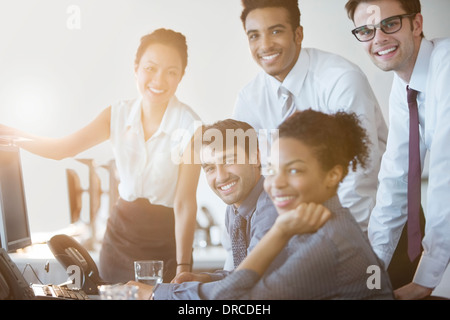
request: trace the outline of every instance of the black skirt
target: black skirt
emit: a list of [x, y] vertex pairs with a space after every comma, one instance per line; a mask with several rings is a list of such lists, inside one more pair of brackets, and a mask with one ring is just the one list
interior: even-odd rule
[[163, 282], [170, 282], [176, 274], [176, 253], [174, 212], [172, 208], [152, 204], [146, 199], [139, 199], [129, 202], [119, 198], [108, 219], [107, 225], [100, 254], [99, 268], [102, 279], [110, 283], [124, 283], [135, 279], [134, 270], [134, 260], [164, 260], [164, 267]]

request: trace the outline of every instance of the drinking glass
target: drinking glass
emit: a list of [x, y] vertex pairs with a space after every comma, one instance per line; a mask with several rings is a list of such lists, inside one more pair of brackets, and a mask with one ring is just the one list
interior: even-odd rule
[[159, 283], [162, 283], [163, 279], [163, 261], [157, 260], [144, 260], [140, 261], [134, 261], [135, 277], [135, 281], [149, 285], [154, 286]]

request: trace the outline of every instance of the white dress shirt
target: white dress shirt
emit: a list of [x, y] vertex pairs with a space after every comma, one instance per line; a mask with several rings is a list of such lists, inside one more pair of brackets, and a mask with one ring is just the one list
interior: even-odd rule
[[[312, 109], [326, 113], [335, 113], [339, 111], [354, 112], [359, 116], [371, 142], [370, 149], [370, 161], [366, 170], [358, 169], [356, 173], [350, 170], [348, 175], [340, 185], [338, 193], [344, 207], [348, 207], [362, 229], [366, 232], [370, 214], [375, 204], [377, 185], [377, 179], [381, 158], [385, 150], [387, 134], [387, 127], [377, 100], [364, 73], [356, 65], [337, 55], [311, 48], [302, 48], [298, 61], [282, 83], [273, 77], [262, 71], [247, 85], [240, 92], [237, 99], [233, 117], [238, 120], [245, 121], [252, 125], [256, 130], [264, 129], [269, 130], [277, 128], [292, 111], [284, 107], [285, 101], [289, 98], [285, 88], [293, 95], [294, 110]], [[264, 162], [264, 155], [262, 151], [262, 158]], [[267, 132], [269, 138], [271, 133]], [[287, 110], [284, 114], [282, 110]]]
[[115, 157], [116, 165], [120, 181], [118, 189], [121, 198], [128, 201], [132, 201], [138, 198], [146, 198], [153, 204], [173, 207], [178, 174], [178, 170], [182, 155], [195, 131], [201, 124], [200, 118], [191, 108], [173, 97], [168, 105], [158, 129], [151, 138], [145, 141], [141, 118], [141, 98], [123, 101], [111, 106], [111, 129], [110, 137]]
[[[427, 196], [427, 205], [424, 211], [426, 220], [425, 235], [422, 242], [424, 249], [413, 282], [433, 289], [438, 284], [450, 260], [450, 120], [450, 38], [430, 41], [423, 39], [409, 85], [413, 89], [419, 91], [418, 97], [420, 145], [422, 168], [427, 150], [429, 154], [429, 176]], [[390, 97], [389, 116], [390, 122], [387, 149], [382, 161], [379, 179], [380, 183], [377, 198], [377, 204], [372, 214], [369, 226], [369, 237], [376, 252], [388, 267], [407, 219], [407, 181], [409, 145], [409, 115], [406, 88], [408, 84], [395, 75]]]

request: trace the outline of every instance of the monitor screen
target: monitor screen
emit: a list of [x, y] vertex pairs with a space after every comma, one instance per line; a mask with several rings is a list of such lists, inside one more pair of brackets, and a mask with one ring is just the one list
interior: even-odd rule
[[12, 146], [0, 146], [0, 246], [10, 253], [25, 247], [31, 245], [31, 237], [23, 181], [20, 153], [19, 148]]

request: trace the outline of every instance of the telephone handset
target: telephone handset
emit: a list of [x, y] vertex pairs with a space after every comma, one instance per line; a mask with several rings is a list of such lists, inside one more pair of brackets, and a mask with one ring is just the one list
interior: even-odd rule
[[64, 234], [60, 234], [52, 237], [47, 243], [54, 256], [65, 269], [67, 269], [71, 266], [75, 265], [79, 267], [82, 273], [82, 290], [90, 295], [98, 295], [98, 286], [108, 284], [101, 278], [96, 264], [86, 249], [78, 242], [73, 238]]

